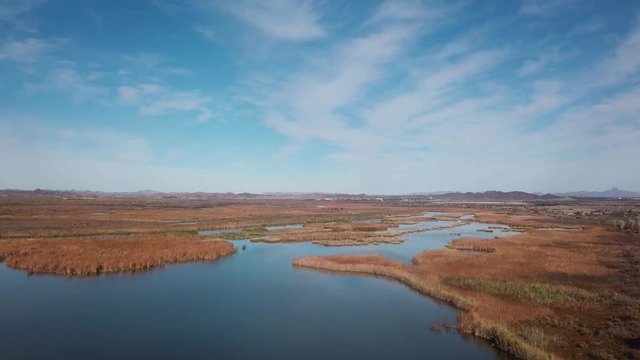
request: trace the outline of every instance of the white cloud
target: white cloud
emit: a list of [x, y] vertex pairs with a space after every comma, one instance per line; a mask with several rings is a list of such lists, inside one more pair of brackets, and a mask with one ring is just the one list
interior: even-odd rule
[[554, 110], [563, 105], [567, 104], [571, 100], [561, 82], [556, 81], [536, 81], [532, 83], [533, 91], [529, 102], [523, 105], [517, 107], [515, 114], [526, 119], [539, 116]]
[[162, 87], [156, 84], [140, 84], [136, 86], [121, 86], [117, 88], [118, 98], [121, 102], [128, 103], [132, 103], [136, 102], [143, 96], [147, 96], [152, 94], [156, 94], [162, 91]]
[[572, 109], [563, 115], [558, 125], [567, 128], [597, 129], [605, 125], [611, 126], [616, 124], [623, 120], [635, 125], [640, 128], [640, 95], [640, 87], [636, 87], [626, 91], [624, 91], [603, 99], [592, 105], [585, 105]]
[[139, 95], [139, 91], [137, 88], [130, 86], [121, 86], [119, 87], [118, 88], [118, 97], [120, 101], [127, 103], [129, 103], [137, 101]]
[[24, 38], [26, 39], [7, 41], [0, 49], [0, 60], [22, 62], [32, 62], [39, 58], [44, 53], [58, 47], [60, 43], [59, 41], [54, 41], [35, 38]]
[[15, 21], [19, 17], [29, 12], [36, 6], [45, 1], [43, 0], [21, 0], [17, 1], [13, 0], [0, 0], [0, 23], [5, 22]]
[[572, 29], [570, 33], [574, 35], [585, 35], [592, 34], [598, 32], [604, 28], [605, 24], [604, 20], [594, 19], [584, 23], [579, 24]]
[[[444, 95], [449, 92], [462, 82], [468, 81], [487, 70], [498, 65], [504, 58], [505, 52], [501, 50], [489, 50], [473, 53], [455, 62], [446, 63], [446, 65], [439, 67], [432, 66], [432, 70], [422, 76], [414, 88], [379, 102], [365, 112], [366, 119], [372, 127], [389, 130], [404, 128], [400, 125], [410, 125], [409, 121], [420, 114], [432, 110], [445, 103], [447, 99]], [[420, 120], [422, 124], [426, 121], [427, 117], [421, 115]]]
[[[420, 62], [404, 56], [412, 41], [424, 35], [406, 17], [405, 26], [398, 20], [370, 24], [371, 34], [349, 40], [313, 62], [306, 72], [271, 84], [270, 95], [254, 103], [265, 109], [265, 123], [302, 145], [310, 139], [324, 140], [338, 149], [323, 158], [347, 167], [367, 181], [356, 185], [367, 192], [382, 192], [386, 189], [453, 189], [484, 190], [496, 187], [496, 174], [500, 174], [500, 189], [552, 190], [572, 186], [572, 181], [594, 166], [613, 167], [606, 163], [607, 157], [615, 157], [615, 164], [629, 163], [640, 146], [635, 144], [640, 130], [628, 122], [638, 118], [637, 90], [580, 110], [574, 105], [595, 94], [586, 86], [591, 80], [594, 68], [576, 69], [577, 75], [547, 78], [542, 69], [575, 57], [577, 53], [552, 44], [540, 50], [541, 54], [515, 72], [501, 71], [518, 52], [517, 47], [493, 49], [478, 45], [484, 34], [470, 32], [429, 54], [418, 54]], [[628, 56], [635, 51], [634, 35], [630, 34], [621, 44], [616, 56], [625, 75], [635, 73], [635, 61]], [[630, 185], [609, 174], [592, 178], [586, 187], [609, 187], [616, 178], [618, 186]], [[377, 85], [394, 76], [402, 80], [403, 87], [385, 87], [381, 97]], [[640, 170], [613, 171], [618, 174], [639, 175]], [[609, 119], [612, 123], [598, 123], [595, 119]], [[515, 162], [521, 171], [509, 171]], [[560, 171], [565, 175], [562, 179], [552, 175]], [[606, 154], [597, 153], [600, 146]]]
[[389, 20], [404, 21], [419, 20], [434, 19], [435, 17], [443, 15], [444, 11], [443, 9], [436, 7], [432, 4], [428, 9], [420, 0], [385, 0], [378, 7], [375, 13], [367, 23], [369, 24]]
[[240, 20], [257, 29], [267, 36], [276, 39], [294, 41], [306, 41], [326, 37], [326, 32], [319, 22], [319, 15], [313, 2], [308, 0], [263, 0], [259, 1], [251, 0], [241, 0], [243, 1], [225, 2], [220, 2], [216, 4], [222, 9]]
[[[425, 34], [425, 29], [413, 25], [413, 17], [399, 15], [405, 13], [384, 3], [380, 6], [388, 16], [397, 19], [406, 19], [405, 23], [394, 21], [380, 24], [368, 34], [347, 41], [313, 62], [308, 70], [292, 78], [283, 80], [280, 89], [267, 88], [266, 100], [257, 102], [265, 112], [265, 122], [281, 133], [297, 141], [312, 139], [324, 140], [342, 149], [340, 153], [329, 155], [327, 159], [345, 161], [352, 159], [370, 159], [378, 157], [388, 148], [404, 142], [408, 133], [423, 125], [427, 118], [418, 116], [449, 100], [444, 96], [462, 82], [467, 81], [500, 64], [506, 53], [502, 50], [478, 51], [451, 63], [436, 61], [432, 64], [419, 63], [421, 70], [413, 71], [413, 75], [419, 79], [415, 88], [372, 101], [368, 97], [369, 90], [379, 82], [387, 80], [403, 68], [404, 53], [416, 39]], [[339, 114], [344, 108], [364, 121], [360, 126], [353, 126], [350, 117]], [[479, 36], [479, 31], [469, 37]], [[379, 10], [374, 17], [381, 17]]]
[[572, 49], [561, 48], [557, 46], [552, 46], [541, 49], [535, 51], [536, 54], [534, 58], [527, 59], [517, 71], [518, 75], [522, 77], [530, 77], [539, 73], [545, 70], [553, 70], [555, 66], [578, 56], [578, 52]]
[[172, 65], [169, 59], [162, 55], [156, 53], [142, 52], [131, 54], [123, 55], [124, 60], [137, 68], [139, 72], [144, 72], [154, 74], [182, 76], [191, 74], [191, 70], [181, 67]]
[[76, 151], [83, 152], [87, 155], [96, 158], [111, 159], [126, 162], [145, 162], [152, 159], [151, 142], [138, 136], [133, 136], [120, 133], [107, 129], [91, 129], [87, 130], [71, 129], [62, 129], [51, 133], [65, 144], [64, 147], [70, 151]]
[[518, 71], [519, 76], [528, 76], [536, 73], [541, 70], [549, 63], [550, 59], [548, 56], [543, 55], [535, 59], [530, 59], [525, 61]]
[[99, 95], [102, 95], [105, 91], [102, 87], [92, 84], [87, 81], [72, 67], [63, 67], [52, 70], [49, 78], [51, 86], [61, 91], [66, 91], [70, 92], [73, 98], [78, 101], [84, 101]]
[[553, 15], [557, 13], [562, 10], [575, 6], [576, 0], [523, 0], [520, 9], [520, 13], [525, 15], [536, 16], [544, 16]]
[[146, 101], [140, 106], [139, 113], [145, 116], [158, 116], [165, 115], [176, 112], [191, 112], [196, 114], [195, 121], [202, 123], [207, 122], [213, 118], [212, 112], [209, 108], [210, 98], [203, 96], [196, 92], [167, 92]]
[[442, 59], [442, 60], [457, 56], [468, 52], [476, 48], [480, 47], [482, 41], [488, 31], [488, 26], [484, 26], [473, 29], [467, 33], [451, 41], [447, 42], [435, 56], [438, 59]]
[[353, 106], [353, 103], [363, 99], [368, 87], [385, 76], [385, 67], [399, 56], [416, 34], [416, 27], [393, 25], [368, 35], [353, 39], [335, 48], [323, 59], [316, 60], [310, 70], [285, 81], [283, 86], [279, 89], [269, 91], [265, 96], [266, 123], [281, 133], [295, 139], [322, 139], [343, 147], [365, 151], [380, 140], [380, 135], [352, 129], [344, 119], [335, 113], [343, 106]]
[[138, 113], [143, 116], [164, 116], [169, 114], [182, 113], [191, 113], [195, 117], [192, 119], [199, 123], [204, 123], [210, 121], [213, 117], [213, 113], [211, 109], [212, 98], [203, 95], [196, 91], [179, 91], [156, 84], [150, 83], [141, 83], [130, 85], [125, 85], [117, 87], [117, 98], [119, 102], [128, 105], [135, 105], [138, 109]]
[[637, 20], [634, 27], [624, 39], [620, 43], [612, 56], [604, 61], [597, 70], [594, 79], [594, 84], [599, 85], [612, 85], [627, 81], [630, 76], [637, 76], [640, 69], [640, 20]]
[[60, 62], [57, 66], [52, 68], [40, 83], [26, 83], [25, 88], [29, 91], [54, 91], [68, 93], [74, 101], [79, 102], [91, 101], [100, 102], [104, 101], [108, 92], [106, 88], [92, 81], [81, 73], [77, 71], [74, 64], [69, 62]]
[[[33, 151], [34, 157], [39, 153], [43, 161], [47, 158], [74, 158], [88, 161], [98, 159], [128, 163], [139, 163], [148, 161], [153, 158], [151, 142], [144, 137], [123, 133], [107, 128], [90, 128], [82, 127], [66, 128], [43, 123], [37, 120], [15, 115], [0, 114], [0, 127], [3, 131], [0, 137], [0, 148], [3, 152], [8, 151], [9, 157], [13, 159], [12, 151], [16, 154]], [[30, 165], [37, 165], [41, 161], [35, 161]]]

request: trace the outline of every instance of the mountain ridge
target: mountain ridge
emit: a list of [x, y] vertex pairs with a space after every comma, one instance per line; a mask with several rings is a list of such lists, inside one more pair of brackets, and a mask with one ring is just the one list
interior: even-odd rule
[[600, 198], [640, 198], [640, 193], [635, 191], [623, 190], [616, 187], [611, 188], [611, 189], [603, 191], [578, 191], [572, 192], [554, 193], [554, 195], [561, 196], [579, 197]]

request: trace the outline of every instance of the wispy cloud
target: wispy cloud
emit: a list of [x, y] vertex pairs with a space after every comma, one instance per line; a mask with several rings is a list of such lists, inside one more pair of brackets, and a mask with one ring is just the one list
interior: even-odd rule
[[610, 85], [619, 83], [627, 80], [631, 76], [637, 76], [640, 69], [640, 19], [638, 19], [634, 27], [624, 39], [618, 45], [613, 55], [601, 64], [595, 75], [594, 83], [598, 85]]
[[304, 72], [287, 81], [285, 86], [268, 96], [271, 100], [266, 109], [268, 114], [265, 119], [268, 124], [283, 134], [300, 139], [323, 139], [344, 146], [365, 149], [369, 143], [375, 143], [375, 136], [351, 128], [345, 118], [335, 114], [339, 109], [346, 106], [353, 107], [359, 100], [363, 100], [369, 86], [384, 77], [385, 66], [394, 60], [406, 47], [416, 33], [415, 27], [399, 26], [390, 26], [366, 36], [356, 38], [334, 49], [331, 55], [323, 61], [315, 63], [309, 72]]
[[170, 61], [167, 57], [156, 53], [142, 52], [124, 55], [123, 58], [129, 65], [132, 65], [141, 70], [148, 73], [167, 75], [175, 75], [180, 76], [185, 75], [189, 75], [191, 71], [183, 67], [172, 65]]
[[586, 35], [595, 33], [599, 31], [605, 27], [605, 21], [598, 19], [593, 19], [591, 20], [577, 25], [571, 30], [571, 34], [578, 35]]
[[138, 136], [134, 136], [120, 133], [107, 128], [99, 129], [71, 129], [70, 128], [54, 130], [51, 135], [58, 137], [64, 143], [66, 148], [72, 151], [74, 150], [84, 152], [99, 152], [103, 158], [127, 162], [144, 162], [150, 160], [152, 156], [151, 142], [147, 139]]
[[566, 50], [563, 52], [557, 47], [551, 47], [553, 48], [547, 49], [541, 54], [533, 58], [526, 60], [518, 70], [518, 74], [524, 77], [534, 75], [541, 71], [570, 59], [577, 55], [574, 51]]
[[271, 38], [292, 41], [306, 41], [326, 37], [326, 32], [319, 21], [320, 15], [315, 4], [310, 0], [266, 0], [260, 1], [248, 0], [229, 2], [218, 2], [215, 6], [227, 12], [238, 19], [258, 30], [266, 36]]
[[422, 20], [420, 21], [432, 20], [439, 16], [441, 16], [446, 12], [444, 8], [433, 3], [428, 6], [421, 1], [417, 0], [384, 0], [378, 8], [375, 13], [367, 22], [367, 24], [376, 23], [382, 21], [399, 21]]
[[31, 62], [37, 60], [40, 56], [49, 51], [59, 47], [63, 42], [59, 40], [46, 40], [38, 38], [26, 38], [19, 40], [9, 40], [0, 47], [0, 61]]
[[[327, 158], [343, 161], [348, 159], [378, 156], [385, 146], [396, 143], [404, 133], [421, 126], [410, 121], [417, 115], [428, 110], [435, 103], [445, 101], [437, 98], [458, 82], [468, 79], [497, 64], [504, 55], [504, 51], [496, 50], [475, 53], [448, 66], [429, 67], [434, 70], [427, 73], [414, 69], [414, 75], [424, 73], [413, 89], [393, 96], [389, 95], [369, 105], [369, 93], [379, 84], [389, 80], [390, 76], [403, 74], [397, 72], [403, 68], [403, 54], [410, 48], [414, 41], [425, 34], [425, 29], [414, 22], [416, 18], [387, 3], [383, 3], [373, 17], [378, 22], [368, 34], [350, 40], [335, 49], [322, 59], [314, 61], [310, 69], [285, 82], [285, 86], [275, 92], [276, 96], [270, 94], [265, 109], [265, 122], [280, 132], [295, 139], [323, 139], [342, 149], [344, 153], [331, 155]], [[392, 20], [384, 22], [383, 18]]]
[[[1, 113], [0, 118], [0, 127], [3, 131], [0, 137], [0, 148], [4, 154], [19, 153], [31, 153], [31, 157], [41, 156], [48, 159], [63, 158], [83, 158], [87, 160], [99, 158], [105, 161], [115, 161], [129, 163], [140, 163], [150, 160], [153, 156], [151, 141], [143, 137], [120, 132], [108, 127], [65, 127], [44, 123], [37, 119], [26, 117], [16, 114]], [[20, 143], [9, 139], [21, 139]]]
[[485, 37], [488, 33], [490, 29], [486, 26], [475, 28], [461, 36], [445, 43], [440, 50], [436, 53], [435, 57], [439, 59], [443, 60], [460, 55], [480, 47]]
[[129, 104], [134, 104], [139, 107], [139, 114], [145, 116], [161, 116], [178, 113], [193, 113], [195, 122], [204, 123], [210, 121], [213, 117], [213, 113], [211, 109], [211, 98], [204, 96], [197, 92], [193, 92], [175, 91], [164, 88], [156, 84], [141, 84], [133, 86], [128, 85], [118, 87], [118, 99], [122, 102]]
[[35, 83], [29, 83], [25, 85], [26, 90], [31, 92], [38, 91], [52, 91], [66, 93], [70, 95], [74, 101], [79, 102], [94, 101], [99, 102], [104, 101], [108, 93], [107, 88], [90, 80], [83, 74], [77, 70], [75, 64], [63, 61], [57, 64], [54, 68], [50, 69], [41, 82]]
[[561, 10], [567, 9], [572, 7], [576, 5], [576, 0], [523, 0], [520, 9], [520, 13], [525, 15], [538, 16], [543, 16], [554, 15]]
[[[479, 178], [477, 173], [504, 172], [508, 169], [501, 165], [517, 161], [528, 164], [528, 176], [514, 176], [509, 182], [516, 188], [530, 179], [535, 187], [535, 180], [544, 181], [537, 173], [553, 171], [547, 161], [565, 158], [573, 171], [579, 171], [580, 160], [568, 156], [577, 152], [592, 153], [595, 147], [577, 141], [563, 142], [560, 137], [544, 135], [554, 130], [576, 139], [590, 139], [591, 143], [608, 144], [623, 130], [609, 125], [604, 133], [598, 133], [595, 123], [575, 130], [556, 122], [592, 94], [586, 86], [592, 79], [593, 67], [575, 70], [580, 74], [567, 77], [550, 77], [548, 70], [578, 57], [575, 50], [564, 48], [552, 38], [535, 46], [540, 54], [517, 66], [516, 61], [521, 51], [513, 45], [509, 47], [490, 47], [483, 40], [491, 37], [492, 26], [476, 27], [431, 49], [432, 53], [419, 53], [420, 62], [405, 56], [414, 42], [428, 34], [413, 24], [414, 16], [385, 2], [374, 15], [376, 22], [367, 21], [368, 34], [353, 38], [318, 58], [303, 72], [280, 81], [282, 87], [269, 87], [264, 99], [255, 103], [264, 110], [264, 119], [267, 124], [296, 142], [295, 151], [303, 142], [315, 139], [325, 141], [338, 149], [323, 158], [363, 171], [376, 173], [370, 179], [389, 179], [383, 174], [378, 174], [374, 169], [422, 174], [438, 173], [453, 182], [453, 174], [470, 173], [481, 183], [489, 180]], [[637, 29], [633, 29], [621, 42], [613, 57], [603, 63], [616, 64], [615, 78], [636, 73], [638, 64], [634, 59]], [[557, 11], [573, 4], [549, 2], [527, 3], [523, 11], [533, 14]], [[616, 100], [616, 109], [633, 104], [630, 95]], [[389, 77], [401, 78], [403, 86], [387, 86]], [[467, 170], [453, 169], [446, 163], [470, 166]], [[589, 112], [604, 113], [603, 109], [591, 106]], [[474, 164], [484, 164], [490, 169], [474, 168]], [[603, 116], [611, 118], [615, 115], [610, 110]], [[492, 158], [498, 164], [486, 165]], [[506, 63], [512, 63], [512, 70], [507, 70]], [[377, 95], [383, 87], [385, 96]], [[621, 148], [630, 149], [628, 143]], [[582, 86], [576, 84], [576, 77]]]
[[2, 0], [0, 3], [0, 20], [6, 20], [14, 18], [31, 10], [35, 6], [45, 1], [42, 0], [26, 0], [18, 1], [6, 0]]
[[117, 89], [118, 98], [121, 102], [126, 103], [133, 103], [139, 100], [143, 97], [158, 93], [163, 90], [161, 86], [156, 84], [140, 84], [136, 86], [119, 86]]

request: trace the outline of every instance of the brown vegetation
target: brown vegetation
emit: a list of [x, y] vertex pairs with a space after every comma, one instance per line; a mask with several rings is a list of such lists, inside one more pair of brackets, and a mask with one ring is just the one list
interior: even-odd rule
[[[558, 357], [581, 358], [640, 358], [640, 353], [634, 341], [640, 338], [640, 244], [630, 236], [596, 226], [567, 224], [565, 220], [546, 216], [514, 217], [504, 214], [479, 211], [477, 217], [486, 221], [522, 227], [530, 230], [518, 236], [494, 239], [490, 241], [470, 238], [456, 240], [446, 249], [422, 252], [413, 258], [413, 267], [375, 255], [366, 255], [300, 258], [294, 261], [294, 265], [326, 270], [380, 275], [400, 281], [425, 294], [453, 304], [461, 310], [458, 327], [462, 331], [493, 340], [500, 347], [521, 358], [541, 359]], [[461, 249], [479, 252], [477, 256], [469, 256]]]
[[232, 244], [222, 241], [208, 241], [195, 238], [162, 235], [158, 236], [143, 235], [123, 238], [100, 239], [92, 238], [27, 239], [11, 240], [0, 240], [0, 260], [4, 260], [8, 266], [34, 273], [48, 273], [71, 276], [88, 276], [114, 272], [147, 270], [172, 263], [199, 261], [214, 261], [221, 257], [233, 254], [235, 250]]
[[[271, 225], [304, 224], [348, 224], [354, 219], [366, 217], [371, 218], [402, 215], [414, 215], [426, 210], [417, 207], [387, 206], [377, 203], [345, 203], [333, 202], [320, 205], [318, 201], [302, 200], [227, 201], [174, 199], [117, 198], [53, 198], [0, 198], [0, 238], [64, 237], [109, 234], [151, 233], [169, 231], [189, 231], [223, 229], [256, 228]], [[355, 227], [364, 226], [353, 223]]]
[[[234, 252], [233, 245], [222, 240], [247, 239], [270, 242], [293, 241], [311, 241], [325, 245], [365, 244], [383, 242], [399, 242], [398, 235], [386, 234], [384, 230], [393, 224], [371, 223], [351, 223], [353, 219], [377, 217], [412, 216], [425, 211], [417, 207], [386, 206], [376, 203], [345, 203], [333, 202], [319, 206], [318, 202], [309, 200], [229, 201], [177, 199], [113, 198], [10, 197], [0, 199], [0, 261], [4, 260], [8, 266], [30, 272], [80, 276], [126, 271], [145, 270], [169, 263], [195, 261], [211, 261]], [[241, 229], [243, 231], [204, 237], [196, 236], [197, 230]], [[305, 224], [304, 228], [266, 230], [265, 225]]]

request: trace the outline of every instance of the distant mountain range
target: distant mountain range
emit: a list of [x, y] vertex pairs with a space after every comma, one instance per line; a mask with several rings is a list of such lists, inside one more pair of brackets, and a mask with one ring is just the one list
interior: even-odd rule
[[501, 192], [503, 191], [487, 191], [485, 192], [472, 192], [460, 193], [462, 192], [439, 194], [430, 196], [430, 198], [443, 200], [466, 201], [522, 201], [545, 200], [551, 200], [560, 198], [560, 196], [549, 194], [540, 195], [519, 191]]
[[474, 200], [478, 201], [485, 200], [547, 200], [571, 197], [574, 198], [640, 198], [640, 192], [622, 190], [615, 187], [605, 191], [583, 191], [556, 193], [551, 194], [535, 193], [530, 193], [519, 191], [504, 192], [500, 191], [470, 192], [435, 192], [413, 193], [409, 196], [428, 196], [435, 199], [466, 200]]
[[37, 196], [68, 197], [135, 197], [158, 198], [209, 199], [286, 199], [309, 199], [359, 201], [373, 200], [378, 201], [384, 200], [397, 201], [423, 201], [427, 200], [446, 201], [503, 201], [528, 201], [567, 200], [571, 198], [640, 198], [640, 193], [613, 188], [605, 191], [581, 191], [550, 194], [530, 193], [520, 191], [450, 192], [433, 192], [415, 193], [404, 195], [378, 195], [356, 194], [323, 193], [315, 192], [306, 193], [302, 192], [277, 192], [257, 194], [253, 193], [238, 193], [182, 192], [160, 192], [152, 190], [143, 190], [135, 192], [108, 192], [81, 190], [26, 190], [10, 189], [0, 190], [0, 196], [29, 197]]
[[618, 189], [617, 186], [613, 188], [608, 190], [602, 191], [580, 191], [574, 192], [556, 193], [553, 195], [561, 196], [578, 197], [601, 198], [640, 198], [640, 193], [632, 191]]

